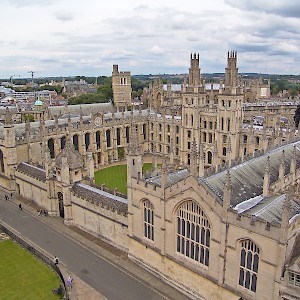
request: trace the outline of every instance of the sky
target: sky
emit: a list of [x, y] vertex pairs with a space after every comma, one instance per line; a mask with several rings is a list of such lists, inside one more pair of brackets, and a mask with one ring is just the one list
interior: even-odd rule
[[279, 74], [300, 74], [300, 0], [147, 0], [112, 0], [108, 1], [90, 0], [1, 0], [0, 19], [1, 28], [0, 37], [0, 78], [9, 78], [13, 75], [25, 78], [32, 76], [28, 71], [34, 71], [34, 78], [53, 76], [111, 76], [112, 64], [119, 64], [119, 71], [130, 71], [132, 75], [139, 74], [177, 74], [188, 73], [191, 53], [199, 53], [201, 73], [224, 72], [226, 67], [227, 51], [237, 51], [237, 56], [239, 72], [249, 72]]

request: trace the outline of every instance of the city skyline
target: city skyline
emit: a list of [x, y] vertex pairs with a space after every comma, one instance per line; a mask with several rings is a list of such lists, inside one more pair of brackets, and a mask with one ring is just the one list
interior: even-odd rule
[[153, 1], [149, 4], [145, 1], [132, 0], [124, 2], [117, 0], [105, 3], [94, 0], [86, 0], [83, 4], [76, 0], [3, 0], [0, 16], [3, 24], [0, 40], [2, 50], [0, 58], [1, 67], [0, 78], [8, 78], [13, 75], [19, 75], [23, 78], [30, 77], [29, 71], [35, 71], [35, 77], [84, 75], [85, 76], [111, 76], [112, 64], [118, 64], [121, 70], [129, 71], [133, 74], [171, 74], [186, 73], [190, 53], [199, 53], [201, 73], [225, 72], [227, 51], [235, 50], [238, 54], [238, 65], [240, 73], [247, 72], [278, 74], [299, 74], [300, 58], [300, 20], [299, 16], [300, 4], [295, 1], [264, 1], [264, 5], [259, 1], [218, 0], [204, 3], [192, 0], [182, 1]]

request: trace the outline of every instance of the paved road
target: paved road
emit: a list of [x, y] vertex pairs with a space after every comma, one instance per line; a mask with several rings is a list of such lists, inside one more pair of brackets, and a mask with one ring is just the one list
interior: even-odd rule
[[137, 299], [150, 300], [160, 300], [165, 299], [164, 297], [124, 272], [78, 243], [58, 232], [25, 211], [20, 211], [17, 206], [4, 200], [1, 194], [0, 199], [0, 219], [15, 229], [23, 236], [29, 239], [42, 248], [54, 256], [55, 254], [66, 265], [69, 271], [75, 274], [110, 300], [133, 300]]

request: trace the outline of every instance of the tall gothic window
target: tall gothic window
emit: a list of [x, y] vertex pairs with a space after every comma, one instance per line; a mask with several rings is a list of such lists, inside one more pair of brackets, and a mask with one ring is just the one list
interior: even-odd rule
[[120, 128], [117, 128], [116, 131], [117, 145], [119, 146], [121, 143], [121, 135]]
[[149, 239], [152, 240], [154, 240], [154, 208], [150, 201], [147, 200], [143, 202], [144, 218], [144, 236]]
[[109, 129], [107, 130], [106, 131], [106, 138], [107, 148], [110, 148], [111, 146], [111, 133]]
[[178, 252], [206, 266], [210, 265], [209, 264], [210, 238], [210, 224], [204, 212], [195, 202], [191, 201], [187, 201], [181, 205], [177, 211], [177, 252]]
[[240, 285], [247, 289], [251, 290], [252, 292], [256, 292], [257, 283], [257, 279], [259, 259], [259, 249], [255, 243], [254, 243], [250, 240], [245, 240], [241, 242], [241, 244], [240, 265], [239, 276], [239, 285]]

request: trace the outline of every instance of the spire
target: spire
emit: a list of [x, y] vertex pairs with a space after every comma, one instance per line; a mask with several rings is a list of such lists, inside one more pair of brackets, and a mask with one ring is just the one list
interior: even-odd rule
[[285, 175], [285, 158], [284, 151], [283, 149], [282, 154], [280, 159], [279, 172], [279, 176], [278, 174], [279, 179], [283, 179]]
[[[294, 144], [293, 148], [291, 161], [290, 166], [290, 173], [293, 174], [294, 177], [296, 173], [296, 148]], [[293, 181], [294, 183], [294, 178]]]
[[230, 207], [231, 199], [231, 195], [232, 189], [231, 182], [230, 173], [231, 172], [227, 171], [226, 176], [224, 188], [223, 204], [223, 208], [226, 210]]
[[289, 226], [289, 222], [291, 207], [290, 197], [289, 192], [286, 195], [286, 197], [282, 207], [282, 211], [281, 226], [281, 236], [280, 238], [282, 242], [285, 242], [287, 238], [287, 231]]
[[200, 142], [199, 157], [199, 174], [198, 172], [199, 177], [203, 177], [204, 175], [204, 159], [203, 146]]
[[13, 123], [12, 119], [12, 115], [8, 107], [6, 107], [5, 114], [5, 125], [11, 125]]
[[268, 155], [265, 169], [265, 171], [263, 185], [263, 195], [264, 197], [268, 197], [269, 195], [270, 179], [270, 158]]
[[164, 154], [163, 159], [162, 167], [161, 178], [161, 187], [164, 188], [167, 186], [168, 177], [167, 166], [166, 160], [166, 156]]
[[194, 139], [192, 143], [191, 155], [190, 166], [190, 171], [191, 175], [196, 176], [198, 176], [197, 171], [197, 145], [195, 139]]

